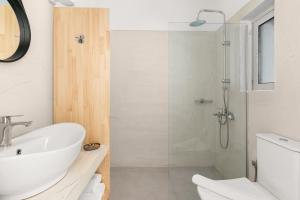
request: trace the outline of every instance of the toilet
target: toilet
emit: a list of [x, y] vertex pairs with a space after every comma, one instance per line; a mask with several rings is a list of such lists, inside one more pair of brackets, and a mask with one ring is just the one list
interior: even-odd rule
[[192, 179], [193, 183], [197, 185], [197, 189], [201, 200], [300, 200], [300, 143], [284, 137], [274, 134], [257, 134], [257, 144], [258, 182], [252, 182], [245, 178], [240, 178], [236, 179], [215, 181], [200, 175], [194, 175]]

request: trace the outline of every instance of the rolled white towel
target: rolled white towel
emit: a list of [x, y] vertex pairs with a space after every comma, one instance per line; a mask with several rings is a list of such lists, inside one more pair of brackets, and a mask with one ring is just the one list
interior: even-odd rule
[[90, 181], [85, 189], [86, 190], [82, 193], [95, 193], [97, 191], [98, 185], [99, 184], [101, 183], [102, 178], [101, 174], [95, 174]]
[[84, 194], [86, 195], [82, 195], [80, 198], [80, 200], [97, 200], [97, 197], [95, 195], [91, 194]]
[[94, 193], [98, 198], [104, 194], [105, 190], [105, 184], [103, 183], [99, 183], [101, 184], [97, 184], [97, 189], [95, 193]]
[[98, 199], [102, 199], [103, 196], [105, 192], [105, 184], [103, 183], [101, 183], [100, 188], [101, 188], [99, 194]]
[[104, 193], [105, 191], [105, 184], [103, 183], [100, 184], [101, 192]]
[[92, 193], [85, 193], [87, 192], [83, 193], [80, 197], [80, 200], [97, 200], [102, 199], [102, 197], [105, 191], [105, 184], [103, 183], [98, 183], [98, 181], [95, 185], [95, 191]]
[[102, 175], [100, 174], [95, 174], [93, 177], [93, 179], [100, 183], [101, 183], [102, 179]]

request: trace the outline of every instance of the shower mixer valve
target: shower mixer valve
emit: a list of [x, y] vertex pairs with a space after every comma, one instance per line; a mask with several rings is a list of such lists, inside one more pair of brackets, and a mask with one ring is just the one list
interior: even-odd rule
[[223, 110], [213, 114], [215, 116], [220, 120], [222, 121], [223, 117], [225, 117], [225, 124], [228, 118], [229, 120], [232, 121], [236, 118], [235, 117], [234, 114], [231, 112], [225, 109], [221, 109]]

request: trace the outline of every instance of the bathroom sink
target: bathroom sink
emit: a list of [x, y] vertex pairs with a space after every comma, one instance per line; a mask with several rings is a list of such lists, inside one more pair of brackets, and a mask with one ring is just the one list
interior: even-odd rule
[[53, 125], [33, 131], [22, 136], [15, 138], [12, 142], [12, 146], [4, 148], [0, 148], [0, 200], [19, 200], [28, 198], [45, 190], [52, 186], [62, 179], [66, 174], [68, 170], [79, 154], [85, 135], [85, 130], [81, 125], [73, 123], [62, 123]]

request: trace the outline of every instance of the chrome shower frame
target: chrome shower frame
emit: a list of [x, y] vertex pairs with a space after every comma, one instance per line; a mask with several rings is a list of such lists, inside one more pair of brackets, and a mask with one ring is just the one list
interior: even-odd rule
[[223, 44], [222, 44], [224, 47], [224, 61], [223, 78], [222, 83], [230, 83], [230, 79], [227, 79], [227, 62], [226, 64], [227, 55], [226, 46], [230, 46], [230, 41], [227, 41], [227, 30], [226, 19], [226, 15], [223, 11], [210, 9], [203, 9], [199, 11], [197, 15], [196, 21], [200, 21], [200, 17], [201, 13], [216, 13], [222, 15], [223, 19], [224, 28], [223, 31]]
[[[226, 47], [230, 46], [230, 41], [227, 40], [227, 32], [226, 15], [223, 11], [219, 10], [207, 9], [203, 9], [198, 12], [197, 17], [195, 22], [201, 22], [200, 17], [201, 13], [216, 13], [222, 15], [224, 27], [223, 28], [223, 42], [222, 44], [224, 49], [223, 58], [223, 72], [222, 89], [222, 97], [223, 105], [222, 109], [218, 112], [213, 115], [218, 118], [219, 126], [219, 140], [221, 148], [226, 149], [228, 149], [229, 145], [230, 135], [230, 129], [229, 125], [230, 121], [234, 120], [234, 115], [229, 109], [229, 100], [230, 82], [231, 84], [230, 78], [227, 77], [227, 51]], [[223, 144], [222, 139], [222, 126], [226, 126], [226, 140], [225, 144]], [[202, 23], [198, 23], [199, 25]]]

